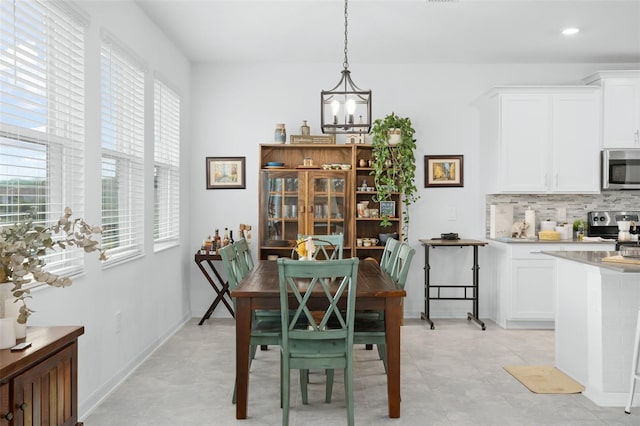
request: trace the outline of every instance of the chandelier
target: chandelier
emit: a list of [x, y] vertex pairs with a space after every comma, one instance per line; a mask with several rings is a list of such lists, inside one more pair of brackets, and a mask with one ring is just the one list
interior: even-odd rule
[[322, 90], [321, 95], [321, 128], [323, 133], [334, 134], [357, 134], [368, 133], [371, 127], [371, 100], [372, 92], [358, 88], [351, 79], [348, 60], [348, 15], [347, 0], [344, 2], [344, 59], [341, 79], [336, 86], [329, 90]]

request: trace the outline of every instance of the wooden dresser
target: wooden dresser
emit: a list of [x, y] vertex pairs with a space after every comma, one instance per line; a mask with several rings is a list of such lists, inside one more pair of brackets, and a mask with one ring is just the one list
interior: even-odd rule
[[26, 340], [33, 345], [24, 351], [12, 352], [8, 349], [0, 350], [0, 426], [46, 425], [53, 426], [77, 426], [82, 424], [77, 421], [78, 414], [77, 399], [77, 340], [84, 332], [84, 326], [62, 326], [60, 327], [28, 327]]

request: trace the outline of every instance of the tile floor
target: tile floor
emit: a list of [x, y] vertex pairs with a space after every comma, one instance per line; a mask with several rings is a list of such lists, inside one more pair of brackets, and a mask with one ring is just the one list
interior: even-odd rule
[[[484, 332], [472, 322], [461, 320], [436, 320], [436, 330], [429, 330], [420, 320], [407, 320], [402, 330], [402, 413], [400, 419], [389, 419], [387, 415], [386, 382], [382, 364], [377, 358], [376, 351], [367, 351], [361, 346], [356, 347], [354, 381], [356, 425], [532, 425], [640, 425], [640, 407], [633, 409], [631, 415], [625, 415], [623, 407], [609, 408], [598, 407], [582, 395], [541, 395], [532, 393], [502, 369], [502, 365], [553, 365], [553, 331], [505, 330], [489, 321]], [[251, 369], [247, 420], [235, 420], [235, 406], [231, 404], [234, 376], [234, 321], [224, 319], [212, 319], [199, 326], [194, 318], [160, 348], [84, 420], [86, 426], [137, 426], [280, 425], [278, 351], [273, 348], [264, 352], [259, 351]], [[293, 380], [290, 425], [346, 425], [346, 411], [341, 374], [337, 371], [332, 404], [324, 404], [324, 381], [322, 372], [311, 372], [310, 405], [301, 405], [297, 378]]]

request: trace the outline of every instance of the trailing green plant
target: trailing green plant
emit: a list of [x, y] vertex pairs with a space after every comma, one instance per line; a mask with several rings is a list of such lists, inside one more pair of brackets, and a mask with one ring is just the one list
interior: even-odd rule
[[[373, 175], [376, 189], [376, 194], [373, 198], [375, 202], [391, 200], [393, 193], [399, 193], [402, 199], [403, 239], [408, 240], [408, 230], [409, 218], [408, 207], [419, 199], [415, 182], [416, 161], [414, 152], [416, 148], [416, 142], [414, 138], [415, 131], [409, 118], [400, 117], [393, 112], [382, 119], [376, 119], [373, 124], [371, 132], [373, 137], [372, 142], [372, 153], [373, 161], [371, 175]], [[391, 129], [399, 129], [401, 133], [400, 141], [394, 145], [389, 144]], [[380, 225], [384, 227], [392, 225], [388, 216], [383, 215]]]

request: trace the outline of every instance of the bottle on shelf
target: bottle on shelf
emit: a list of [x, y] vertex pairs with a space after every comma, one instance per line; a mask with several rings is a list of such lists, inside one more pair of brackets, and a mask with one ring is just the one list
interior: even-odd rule
[[202, 243], [200, 250], [200, 254], [202, 255], [207, 254], [207, 251], [206, 240], [203, 240]]
[[215, 230], [214, 239], [214, 244], [216, 251], [219, 251], [222, 246], [221, 242], [221, 238], [219, 234], [219, 230], [217, 229]]
[[301, 135], [304, 136], [309, 136], [310, 134], [310, 127], [307, 122], [307, 120], [303, 120], [303, 123], [301, 127]]
[[209, 254], [214, 250], [212, 247], [212, 240], [210, 234], [205, 241], [204, 244], [204, 249], [207, 254]]
[[229, 239], [228, 243], [231, 244], [235, 243], [234, 242], [233, 237], [233, 231], [231, 230], [229, 230]]
[[275, 130], [274, 137], [274, 142], [276, 143], [280, 143], [284, 144], [286, 141], [286, 133], [285, 124], [283, 123], [278, 123]]
[[229, 243], [229, 235], [228, 228], [225, 228], [224, 235], [222, 241], [222, 247], [224, 247], [228, 245]]

